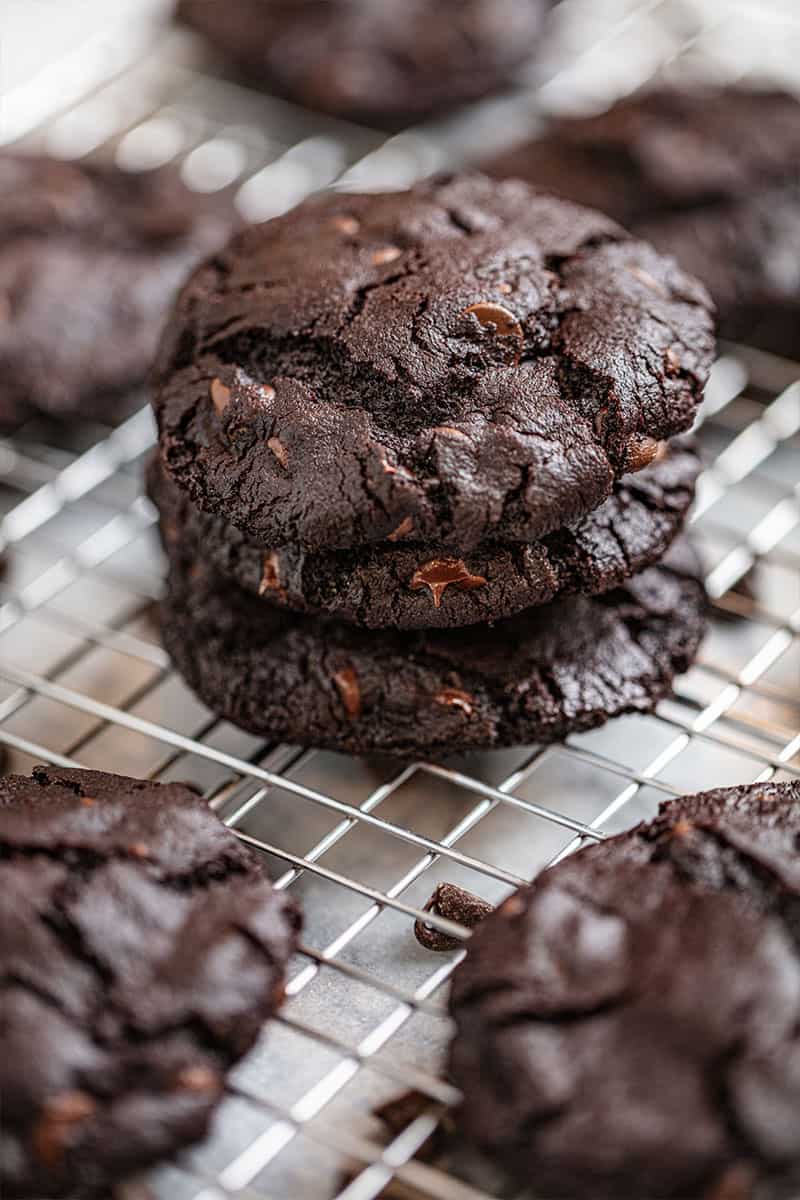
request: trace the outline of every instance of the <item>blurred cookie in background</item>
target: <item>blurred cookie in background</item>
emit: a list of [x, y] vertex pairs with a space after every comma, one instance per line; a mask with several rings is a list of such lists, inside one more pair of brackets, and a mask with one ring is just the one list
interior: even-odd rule
[[300, 104], [338, 116], [381, 125], [399, 125], [494, 92], [506, 85], [535, 49], [551, 0], [366, 0], [227, 0], [178, 0], [177, 18], [201, 33], [251, 80]]
[[62, 417], [75, 416], [100, 419], [113, 424], [130, 410], [134, 391], [145, 381], [156, 346], [161, 324], [176, 291], [196, 261], [225, 241], [236, 221], [230, 195], [196, 195], [184, 185], [177, 170], [167, 168], [139, 173], [124, 172], [114, 167], [69, 163], [38, 156], [0, 153], [0, 368], [4, 382], [0, 399], [0, 426], [11, 427], [35, 410]]
[[519, 177], [606, 212], [678, 260], [706, 282], [718, 306], [720, 336], [789, 356], [800, 354], [800, 101], [788, 93], [729, 87], [688, 90], [667, 87], [639, 92], [597, 116], [559, 119], [539, 138], [505, 153], [483, 166], [492, 175]]

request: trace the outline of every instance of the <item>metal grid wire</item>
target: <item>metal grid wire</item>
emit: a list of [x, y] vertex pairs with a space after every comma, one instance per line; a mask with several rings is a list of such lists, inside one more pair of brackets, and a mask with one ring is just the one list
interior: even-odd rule
[[[213, 717], [170, 670], [152, 615], [162, 573], [152, 508], [140, 493], [141, 466], [155, 436], [146, 408], [116, 429], [31, 422], [0, 446], [0, 528], [9, 561], [0, 596], [0, 738], [16, 771], [41, 761], [198, 783], [226, 823], [265, 855], [278, 887], [293, 889], [306, 913], [303, 943], [291, 970], [286, 1005], [256, 1050], [233, 1073], [211, 1139], [149, 1177], [142, 1194], [178, 1200], [290, 1198], [364, 1200], [383, 1195], [469, 1200], [515, 1194], [464, 1147], [432, 1159], [421, 1150], [459, 1094], [440, 1074], [441, 1055], [449, 1034], [444, 987], [464, 950], [434, 956], [415, 942], [411, 927], [438, 881], [456, 882], [494, 902], [563, 854], [651, 815], [661, 798], [712, 786], [800, 775], [800, 365], [731, 346], [715, 365], [700, 432], [711, 462], [701, 481], [692, 523], [706, 559], [714, 620], [697, 662], [653, 716], [632, 716], [562, 744], [474, 754], [446, 767], [418, 760], [401, 767], [263, 743]], [[482, 131], [512, 140], [537, 109], [596, 101], [664, 69], [735, 75], [749, 70], [750, 39], [734, 53], [726, 33], [730, 4], [563, 0], [550, 67], [513, 97], [388, 141], [375, 132], [328, 121], [234, 86], [199, 63], [193, 41], [175, 35], [91, 88], [32, 132], [12, 106], [9, 129], [33, 146], [74, 157], [97, 151], [133, 168], [178, 158], [190, 186], [208, 190], [236, 183], [246, 215], [265, 218], [342, 175], [348, 184], [400, 183], [461, 157]], [[422, 1097], [412, 1116], [391, 1133], [374, 1115], [377, 1106], [411, 1088]], [[427, 923], [466, 941], [467, 931], [429, 913]], [[588, 25], [592, 37], [576, 49], [575, 33]]]

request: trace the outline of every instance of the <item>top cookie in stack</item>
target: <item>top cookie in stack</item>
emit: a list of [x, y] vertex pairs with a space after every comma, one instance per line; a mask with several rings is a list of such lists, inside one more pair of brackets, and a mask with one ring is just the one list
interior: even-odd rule
[[[615, 712], [651, 706], [694, 651], [701, 628], [698, 572], [683, 553], [669, 566], [655, 566], [681, 527], [699, 465], [691, 446], [662, 444], [692, 425], [714, 350], [710, 302], [702, 286], [610, 219], [526, 186], [471, 176], [433, 180], [398, 195], [326, 195], [238, 236], [189, 280], [165, 335], [154, 379], [161, 457], [149, 476], [173, 570], [164, 635], [181, 668], [211, 706], [261, 733], [358, 749], [426, 750], [439, 743], [488, 745], [550, 735], [597, 723]], [[604, 657], [618, 677], [600, 689], [591, 655], [599, 653], [600, 627], [608, 626]], [[672, 605], [686, 609], [680, 632], [658, 598], [668, 578], [681, 592]], [[498, 649], [512, 628], [482, 623], [513, 616], [516, 657]], [[580, 593], [554, 609], [537, 607], [560, 593]], [[305, 697], [295, 712], [285, 699], [292, 688]], [[337, 618], [327, 623], [288, 610]], [[402, 638], [400, 628], [427, 631]]]

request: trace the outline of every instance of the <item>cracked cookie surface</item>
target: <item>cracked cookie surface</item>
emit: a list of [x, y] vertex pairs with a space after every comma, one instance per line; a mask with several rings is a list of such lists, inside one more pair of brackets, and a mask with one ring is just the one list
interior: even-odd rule
[[696, 558], [688, 543], [677, 540], [662, 562], [600, 597], [573, 596], [494, 624], [450, 630], [408, 631], [364, 631], [341, 622], [293, 614], [270, 605], [218, 576], [204, 559], [172, 559], [162, 611], [162, 639], [175, 664], [206, 705], [239, 726], [277, 741], [335, 748], [361, 754], [446, 755], [461, 749], [557, 740], [570, 731], [592, 728], [625, 711], [649, 711], [668, 690], [675, 674], [688, 668], [704, 630], [705, 595]]
[[203, 0], [179, 0], [177, 17], [203, 34], [250, 79], [308, 107], [373, 124], [404, 124], [434, 111], [479, 98], [503, 86], [534, 49], [550, 0], [464, 0], [444, 6], [436, 0], [228, 0], [224, 5]]
[[653, 443], [690, 427], [714, 352], [708, 297], [701, 285], [604, 217], [518, 184], [471, 175], [425, 182], [405, 193], [377, 195], [332, 194], [306, 202], [285, 216], [246, 231], [196, 273], [182, 292], [164, 338], [155, 375], [155, 405], [164, 465], [199, 507], [226, 517], [246, 535], [273, 547], [293, 543], [309, 550], [350, 548], [403, 535], [462, 555], [482, 542], [525, 543], [577, 520], [610, 496], [616, 478], [644, 464]]
[[467, 958], [454, 975], [451, 1005], [457, 1029], [449, 1060], [452, 1076], [465, 1095], [460, 1117], [466, 1133], [539, 1194], [594, 1199], [695, 1196], [698, 1200], [781, 1200], [796, 1195], [800, 1180], [800, 787], [796, 780], [722, 789], [667, 802], [654, 821], [569, 857], [503, 903], [472, 935]]
[[530, 545], [480, 545], [463, 559], [393, 537], [388, 544], [356, 550], [311, 553], [295, 547], [266, 548], [248, 540], [225, 519], [202, 511], [166, 475], [156, 455], [148, 468], [148, 493], [159, 509], [161, 534], [168, 556], [204, 557], [219, 573], [271, 603], [300, 612], [323, 614], [367, 628], [448, 628], [501, 619], [564, 594], [596, 594], [611, 589], [658, 560], [681, 530], [693, 496], [701, 459], [690, 439], [677, 439], [647, 467], [618, 481], [611, 498], [570, 528], [557, 531]]
[[300, 920], [292, 901], [270, 886], [255, 855], [236, 840], [197, 794], [182, 784], [159, 784], [90, 771], [37, 767], [30, 778], [10, 775], [0, 780], [0, 1005], [2, 1012], [0, 1090], [3, 1096], [2, 1193], [9, 1197], [108, 1195], [110, 1184], [202, 1137], [221, 1095], [227, 1069], [251, 1047], [263, 1022], [281, 1002], [285, 965], [295, 946]]
[[79, 164], [4, 152], [0, 154], [0, 367], [4, 381], [0, 401], [0, 425], [13, 424], [33, 409], [64, 416], [79, 415], [114, 422], [128, 411], [152, 364], [163, 321], [180, 285], [196, 263], [227, 239], [237, 221], [229, 198], [193, 194], [173, 169], [130, 173], [113, 167]]
[[641, 91], [598, 116], [558, 119], [545, 134], [486, 163], [486, 171], [498, 177], [518, 177], [611, 215], [662, 251], [673, 256], [706, 283], [718, 308], [720, 335], [792, 357], [800, 355], [800, 275], [796, 268], [800, 244], [800, 100], [789, 93], [724, 87], [681, 90], [666, 88]]

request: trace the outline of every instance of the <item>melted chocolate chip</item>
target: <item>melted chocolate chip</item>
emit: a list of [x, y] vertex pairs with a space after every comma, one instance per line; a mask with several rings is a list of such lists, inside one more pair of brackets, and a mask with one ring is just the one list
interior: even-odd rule
[[474, 697], [470, 694], [464, 691], [453, 688], [444, 688], [433, 697], [436, 703], [459, 708], [468, 716], [472, 714]]
[[263, 565], [262, 574], [258, 590], [260, 596], [270, 591], [275, 591], [281, 594], [285, 594], [280, 580], [279, 569], [279, 560], [278, 555], [274, 552], [267, 553], [263, 560]]
[[179, 1074], [176, 1081], [178, 1089], [193, 1092], [214, 1092], [220, 1089], [221, 1083], [219, 1075], [213, 1069], [201, 1064], [184, 1068]]
[[375, 265], [384, 265], [395, 261], [402, 256], [402, 251], [399, 247], [393, 246], [387, 246], [374, 251], [371, 262]]
[[652, 291], [665, 298], [668, 298], [668, 294], [664, 287], [648, 272], [642, 268], [635, 266], [631, 266], [627, 268], [628, 272], [636, 278], [645, 286]]
[[432, 559], [419, 568], [410, 581], [409, 587], [415, 591], [425, 587], [429, 588], [436, 608], [440, 607], [444, 590], [452, 585], [461, 590], [469, 590], [486, 584], [487, 580], [481, 576], [471, 574], [463, 560], [452, 558]]
[[209, 390], [213, 405], [218, 415], [221, 416], [229, 405], [231, 398], [231, 389], [224, 384], [220, 378], [214, 378], [211, 382]]
[[465, 315], [473, 316], [481, 326], [494, 331], [495, 336], [501, 339], [513, 339], [514, 344], [509, 353], [509, 360], [512, 365], [518, 365], [524, 346], [524, 336], [522, 328], [519, 322], [512, 312], [503, 306], [492, 302], [479, 302], [464, 309]]
[[362, 709], [361, 693], [357, 673], [350, 667], [345, 667], [333, 673], [333, 680], [336, 686], [346, 713], [351, 720], [355, 720], [360, 716]]
[[394, 531], [388, 535], [388, 540], [394, 542], [409, 535], [413, 529], [413, 521], [411, 517], [406, 517]]
[[668, 347], [664, 354], [664, 361], [666, 374], [670, 377], [673, 378], [680, 374], [681, 368], [681, 364], [680, 359], [676, 351], [672, 347]]
[[626, 448], [626, 466], [629, 471], [636, 472], [649, 465], [656, 457], [659, 452], [660, 444], [658, 440], [649, 437], [633, 436], [628, 441]]
[[342, 233], [346, 235], [352, 236], [358, 233], [360, 229], [360, 223], [355, 217], [344, 215], [338, 215], [331, 218], [330, 225]]
[[267, 445], [277, 460], [283, 468], [286, 468], [288, 463], [288, 453], [284, 445], [279, 438], [272, 436], [267, 441]]
[[93, 1115], [96, 1109], [96, 1104], [93, 1098], [85, 1092], [76, 1090], [57, 1094], [48, 1099], [33, 1134], [33, 1145], [37, 1157], [48, 1166], [56, 1166], [74, 1138], [79, 1127]]
[[442, 425], [433, 427], [433, 432], [469, 441], [470, 440], [467, 434], [455, 427]]

